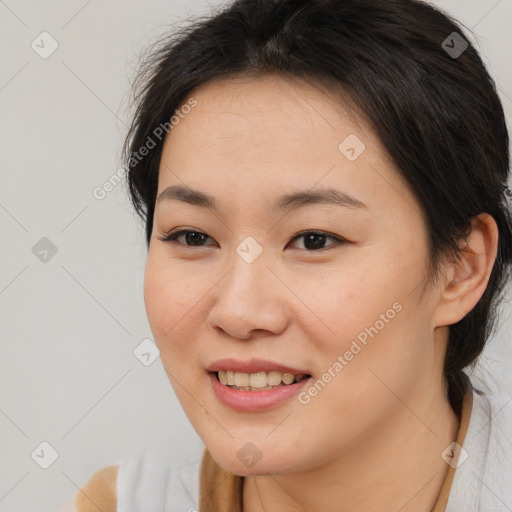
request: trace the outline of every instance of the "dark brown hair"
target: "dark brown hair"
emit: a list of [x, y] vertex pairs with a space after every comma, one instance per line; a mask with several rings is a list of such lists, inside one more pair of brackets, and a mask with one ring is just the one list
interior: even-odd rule
[[[376, 131], [392, 161], [418, 200], [428, 227], [431, 271], [429, 281], [437, 276], [441, 254], [459, 255], [459, 242], [468, 232], [472, 218], [484, 211], [492, 215], [499, 229], [498, 253], [486, 291], [472, 311], [451, 327], [445, 365], [445, 374], [450, 384], [462, 385], [461, 370], [477, 359], [495, 326], [496, 311], [509, 275], [512, 258], [512, 223], [506, 195], [509, 169], [509, 139], [503, 110], [495, 85], [480, 57], [457, 22], [434, 6], [418, 0], [234, 0], [210, 16], [195, 19], [184, 28], [174, 31], [153, 48], [134, 84], [136, 111], [125, 145], [125, 165], [132, 202], [137, 212], [146, 223], [146, 242], [150, 244], [163, 138], [155, 141], [154, 130], [168, 121], [189, 94], [197, 87], [214, 80], [248, 73], [255, 76], [268, 72], [317, 81], [333, 90], [343, 91], [339, 101], [350, 100]], [[154, 147], [141, 159], [138, 151], [153, 139]]]

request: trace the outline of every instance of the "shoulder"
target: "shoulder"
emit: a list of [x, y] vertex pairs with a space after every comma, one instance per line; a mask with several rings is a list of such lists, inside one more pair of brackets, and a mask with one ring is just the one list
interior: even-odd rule
[[111, 465], [97, 470], [90, 478], [84, 486], [80, 489], [75, 498], [75, 504], [77, 512], [97, 512], [99, 508], [103, 512], [116, 512], [117, 508], [117, 493], [116, 488], [119, 465]]
[[160, 441], [127, 453], [118, 464], [104, 467], [95, 472], [77, 494], [75, 500], [76, 512], [132, 512], [136, 510], [158, 510], [164, 512], [180, 512], [197, 509], [198, 505], [200, 469], [205, 446], [200, 443], [189, 448], [177, 445], [173, 442], [168, 443]]
[[462, 445], [460, 460], [457, 465], [446, 512], [463, 510], [470, 511], [486, 511], [502, 510], [504, 505], [512, 508], [512, 487], [510, 483], [512, 479], [512, 398], [494, 390], [487, 389], [477, 384], [480, 389], [472, 385], [472, 409], [467, 432]]
[[188, 449], [183, 446], [176, 446], [176, 443], [159, 443], [148, 446], [142, 450], [130, 454], [121, 461], [117, 484], [118, 494], [118, 512], [147, 509], [165, 512], [185, 511], [198, 508], [199, 477], [200, 465], [204, 448], [202, 444]]
[[199, 483], [200, 468], [203, 454], [205, 448], [201, 441], [183, 443], [180, 439], [172, 440], [157, 441], [128, 453], [120, 461], [116, 477], [117, 508], [116, 512], [132, 512], [136, 510], [158, 510], [162, 512], [181, 512], [198, 507]]

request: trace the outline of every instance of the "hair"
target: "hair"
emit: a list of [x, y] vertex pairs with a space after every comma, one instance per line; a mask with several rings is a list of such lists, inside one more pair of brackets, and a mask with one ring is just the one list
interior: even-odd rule
[[[150, 245], [160, 161], [164, 138], [154, 137], [156, 127], [165, 125], [195, 88], [216, 80], [244, 75], [256, 77], [269, 73], [315, 82], [338, 94], [341, 103], [355, 105], [364, 119], [373, 127], [394, 165], [418, 201], [428, 229], [429, 269], [426, 282], [433, 283], [438, 276], [442, 254], [458, 259], [461, 249], [459, 243], [470, 231], [472, 218], [484, 211], [493, 216], [499, 231], [498, 250], [487, 287], [476, 306], [460, 321], [451, 325], [444, 369], [452, 405], [456, 399], [454, 388], [463, 389], [465, 377], [461, 370], [476, 361], [495, 326], [496, 312], [508, 280], [512, 258], [512, 221], [508, 203], [509, 139], [504, 113], [495, 85], [479, 55], [456, 20], [434, 6], [419, 0], [233, 0], [209, 16], [198, 18], [162, 39], [152, 48], [133, 84], [135, 111], [125, 142], [123, 155], [131, 200], [136, 212], [146, 224], [146, 243]], [[446, 45], [454, 46], [454, 31], [467, 42], [467, 48], [459, 55], [449, 55]], [[154, 146], [143, 158], [133, 158], [151, 139]]]

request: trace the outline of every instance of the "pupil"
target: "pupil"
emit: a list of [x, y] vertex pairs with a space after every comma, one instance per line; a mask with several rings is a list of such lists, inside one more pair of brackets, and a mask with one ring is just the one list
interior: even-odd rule
[[194, 245], [194, 242], [201, 242], [204, 235], [196, 232], [188, 232], [190, 233], [186, 233], [186, 240], [187, 244]]
[[[321, 234], [316, 234], [312, 233], [314, 234], [310, 234], [305, 237], [305, 247], [309, 249], [316, 249], [321, 248], [321, 247], [325, 241], [326, 236]], [[316, 244], [314, 241], [315, 237], [316, 239]]]

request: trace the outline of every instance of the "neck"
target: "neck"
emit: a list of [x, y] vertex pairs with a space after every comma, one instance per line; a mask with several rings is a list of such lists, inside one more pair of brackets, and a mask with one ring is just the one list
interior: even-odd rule
[[391, 420], [379, 426], [375, 433], [362, 435], [357, 446], [342, 454], [334, 457], [323, 465], [303, 473], [271, 476], [253, 476], [244, 478], [243, 497], [243, 512], [264, 512], [318, 510], [329, 512], [350, 512], [362, 510], [366, 512], [400, 511], [405, 512], [431, 512], [438, 497], [449, 466], [441, 457], [441, 453], [451, 442], [455, 441], [459, 427], [459, 420], [448, 401], [444, 380], [438, 379], [442, 383], [436, 389], [429, 388], [429, 382], [423, 383], [414, 403], [402, 408]]

